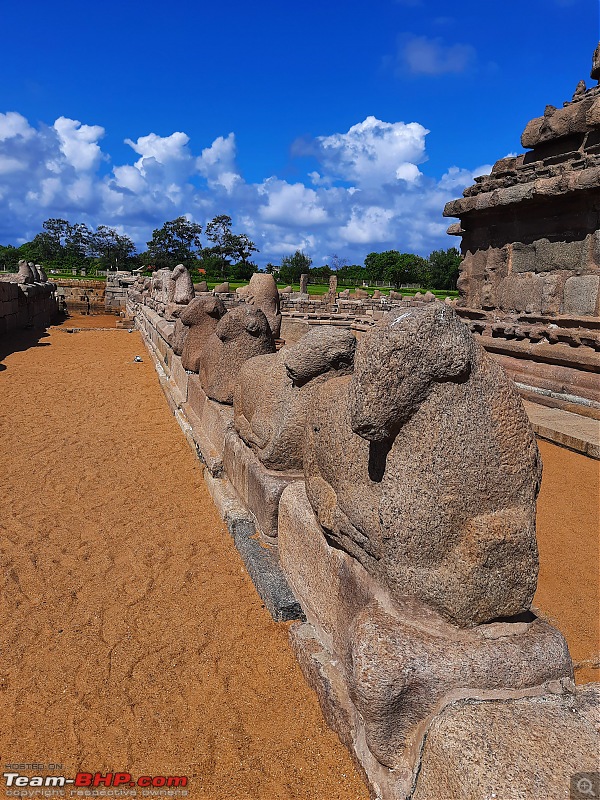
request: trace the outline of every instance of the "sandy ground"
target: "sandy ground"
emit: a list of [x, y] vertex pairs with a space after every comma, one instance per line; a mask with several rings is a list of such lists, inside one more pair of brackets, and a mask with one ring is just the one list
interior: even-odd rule
[[66, 772], [126, 771], [138, 775], [190, 776], [190, 797], [222, 800], [297, 798], [308, 800], [366, 800], [368, 793], [342, 745], [326, 726], [313, 693], [307, 687], [287, 643], [287, 626], [274, 623], [260, 600], [203, 484], [200, 468], [168, 408], [139, 334], [122, 331], [66, 333], [72, 319], [33, 346], [6, 356], [0, 376], [0, 398], [4, 411], [0, 425], [2, 446], [0, 652], [0, 756], [3, 762], [59, 762]]
[[[67, 775], [85, 771], [126, 771], [134, 775], [189, 775], [190, 797], [208, 800], [276, 800], [286, 798], [313, 800], [357, 800], [368, 796], [343, 747], [325, 725], [313, 693], [307, 687], [287, 645], [287, 626], [273, 622], [256, 594], [230, 538], [205, 489], [199, 467], [166, 404], [149, 357], [138, 334], [115, 330], [66, 333], [67, 327], [113, 327], [116, 318], [97, 315], [69, 320], [38, 341], [30, 332], [1, 344], [0, 380], [2, 446], [0, 648], [0, 757], [3, 762], [59, 762]], [[547, 443], [540, 443], [545, 466], [538, 516], [541, 567], [536, 606], [564, 631], [576, 662], [597, 658], [598, 545], [598, 463]], [[598, 671], [587, 666], [577, 672], [579, 680], [598, 679]]]
[[537, 505], [537, 534], [540, 557], [540, 572], [534, 605], [563, 632], [566, 638], [576, 667], [575, 676], [578, 683], [600, 681], [599, 658], [600, 645], [599, 592], [600, 566], [600, 506], [600, 462], [544, 441], [538, 441], [544, 465], [542, 485]]

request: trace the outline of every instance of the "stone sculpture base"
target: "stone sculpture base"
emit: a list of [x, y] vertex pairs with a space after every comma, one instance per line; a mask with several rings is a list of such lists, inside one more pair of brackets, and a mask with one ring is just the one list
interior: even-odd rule
[[202, 458], [211, 474], [218, 477], [223, 473], [223, 457], [226, 433], [233, 427], [233, 408], [216, 402], [208, 398], [204, 391], [197, 374], [189, 374], [187, 385], [187, 398], [185, 403], [182, 407], [194, 432]]
[[225, 435], [223, 459], [224, 468], [228, 478], [243, 503], [252, 513], [256, 520], [258, 530], [268, 543], [277, 544], [279, 503], [282, 494], [286, 487], [292, 483], [303, 479], [302, 473], [284, 473], [267, 470], [254, 454], [233, 429], [229, 429]]
[[469, 629], [459, 629], [413, 601], [395, 602], [384, 589], [377, 585], [357, 561], [338, 548], [329, 545], [307, 499], [302, 483], [286, 487], [279, 506], [279, 551], [281, 567], [306, 616], [308, 624], [294, 625], [290, 632], [292, 645], [308, 682], [316, 690], [327, 722], [337, 731], [365, 775], [374, 797], [392, 800], [408, 797], [416, 785], [424, 741], [433, 723], [446, 708], [458, 702], [485, 701], [493, 702], [558, 695], [573, 688], [571, 660], [562, 634], [531, 614], [521, 620], [499, 621]]

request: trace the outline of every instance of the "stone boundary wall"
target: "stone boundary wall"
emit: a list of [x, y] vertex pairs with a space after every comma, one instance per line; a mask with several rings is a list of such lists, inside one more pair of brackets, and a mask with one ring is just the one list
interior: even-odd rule
[[[204, 465], [204, 479], [262, 598], [275, 620], [297, 620], [290, 629], [290, 642], [308, 683], [316, 690], [326, 720], [348, 748], [374, 799], [386, 800], [471, 800], [482, 795], [514, 800], [521, 797], [564, 796], [572, 773], [592, 770], [597, 743], [590, 718], [598, 689], [573, 686], [571, 661], [562, 636], [547, 623], [529, 613], [463, 629], [394, 603], [386, 588], [374, 581], [364, 566], [326, 538], [307, 499], [304, 473], [269, 471], [241, 439], [234, 425], [234, 408], [208, 399], [196, 374], [186, 371], [170, 343], [176, 325], [146, 305], [130, 301], [127, 310], [142, 334], [170, 408], [195, 453]], [[351, 647], [354, 671], [345, 663]]]
[[91, 310], [96, 311], [104, 310], [106, 285], [105, 281], [60, 279], [56, 281], [57, 288], [56, 293], [58, 298], [62, 298], [68, 309], [75, 310], [87, 310], [87, 302], [86, 298], [89, 298]]
[[53, 284], [49, 283], [41, 284], [22, 284], [6, 281], [0, 281], [0, 335], [19, 329], [34, 327], [39, 328], [47, 326], [57, 312], [58, 307]]

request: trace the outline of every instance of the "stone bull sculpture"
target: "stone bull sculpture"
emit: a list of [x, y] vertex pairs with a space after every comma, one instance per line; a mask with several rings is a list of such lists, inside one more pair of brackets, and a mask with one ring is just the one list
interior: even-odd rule
[[234, 389], [240, 369], [245, 361], [253, 357], [275, 352], [275, 343], [268, 320], [263, 312], [250, 306], [242, 305], [227, 312], [218, 322], [214, 330], [206, 340], [197, 362], [200, 382], [207, 396], [211, 399], [221, 403], [232, 405]]
[[307, 333], [294, 345], [272, 354], [254, 357], [245, 362], [241, 368], [234, 392], [234, 422], [239, 435], [254, 451], [266, 468], [276, 470], [301, 470], [303, 463], [303, 441], [305, 436], [306, 410], [312, 390], [323, 381], [352, 372], [356, 340], [350, 331], [325, 326], [315, 328]]
[[202, 351], [208, 338], [214, 331], [218, 322], [226, 313], [225, 307], [221, 300], [213, 296], [204, 296], [193, 299], [180, 314], [176, 322], [172, 338], [172, 345], [175, 353], [182, 356], [182, 364], [185, 370], [198, 372]]
[[500, 617], [511, 617], [529, 608], [536, 586], [538, 565], [535, 532], [535, 503], [541, 480], [541, 462], [534, 435], [517, 392], [500, 367], [480, 347], [452, 309], [436, 303], [426, 308], [392, 314], [358, 344], [353, 377], [333, 378], [316, 388], [308, 412], [304, 457], [307, 496], [329, 541], [353, 556], [398, 599], [413, 598], [431, 608], [458, 627], [470, 627]]

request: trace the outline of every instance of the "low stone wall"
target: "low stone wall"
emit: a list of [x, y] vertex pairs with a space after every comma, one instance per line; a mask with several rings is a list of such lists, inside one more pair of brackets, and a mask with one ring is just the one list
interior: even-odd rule
[[57, 312], [57, 302], [53, 284], [49, 283], [20, 284], [6, 281], [0, 281], [0, 334], [8, 333], [17, 329], [33, 327], [38, 328], [45, 327], [50, 323]]
[[88, 299], [90, 306], [90, 310], [98, 312], [104, 310], [105, 306], [105, 299], [106, 285], [105, 281], [60, 279], [56, 281], [57, 288], [56, 292], [57, 296], [65, 303], [68, 310], [73, 310], [77, 311], [81, 310], [86, 311], [88, 307]]
[[[408, 329], [422, 319], [453, 329], [447, 340], [413, 332], [420, 348], [400, 390], [410, 392], [412, 374], [439, 382], [437, 412], [418, 380], [414, 387], [429, 410], [402, 425], [401, 441], [380, 445], [376, 437], [391, 404], [399, 401], [395, 351], [386, 352], [387, 342], [413, 342], [390, 323], [367, 333], [351, 375], [361, 371], [364, 380], [353, 426], [357, 430], [369, 395], [382, 413], [364, 423], [370, 444], [350, 430], [347, 351], [352, 339], [290, 316], [290, 325], [308, 325], [310, 342], [246, 361], [240, 370], [233, 406], [210, 400], [197, 373], [187, 371], [173, 348], [175, 323], [132, 297], [126, 309], [143, 335], [171, 409], [204, 467], [204, 478], [261, 595], [276, 620], [297, 619], [290, 629], [291, 643], [307, 681], [317, 692], [325, 717], [349, 749], [374, 798], [385, 800], [471, 800], [483, 796], [513, 798], [567, 796], [572, 774], [594, 770], [597, 739], [589, 716], [594, 690], [573, 685], [571, 660], [561, 633], [526, 609], [535, 584], [535, 537], [528, 521], [533, 519], [539, 466], [533, 435], [515, 392], [450, 311], [438, 306], [393, 318]], [[458, 546], [453, 531], [440, 528], [483, 488], [482, 498], [499, 491], [490, 514], [477, 505]], [[289, 469], [289, 452], [267, 455], [265, 437], [295, 444], [305, 438], [303, 470]], [[385, 567], [402, 538], [401, 551], [416, 552], [415, 566], [399, 576]], [[464, 341], [472, 367], [467, 381], [456, 340]], [[294, 427], [294, 417], [308, 405], [315, 416]], [[382, 372], [391, 377], [383, 402], [377, 383]], [[439, 594], [440, 585], [454, 587], [444, 599]], [[457, 548], [457, 560], [450, 562], [447, 547]], [[433, 527], [420, 528], [423, 512]], [[280, 457], [283, 469], [266, 468]], [[385, 523], [382, 537], [370, 530]], [[497, 463], [512, 465], [509, 477]], [[327, 360], [334, 373], [321, 371]], [[295, 376], [291, 385], [282, 367]], [[427, 551], [426, 569], [418, 562]]]

